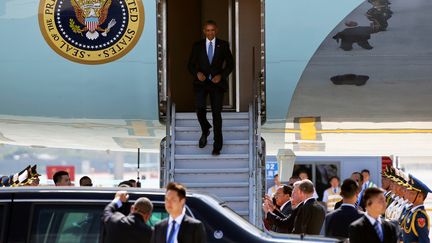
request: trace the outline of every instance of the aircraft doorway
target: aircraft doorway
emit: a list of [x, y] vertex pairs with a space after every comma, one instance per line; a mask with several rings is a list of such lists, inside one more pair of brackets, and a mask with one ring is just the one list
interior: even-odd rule
[[229, 86], [228, 90], [225, 94], [223, 107], [224, 111], [247, 111], [249, 105], [253, 100], [253, 84], [264, 64], [264, 59], [260, 57], [260, 52], [263, 56], [262, 33], [262, 4], [260, 0], [160, 0], [158, 4], [158, 62], [160, 102], [163, 107], [163, 95], [171, 96], [171, 101], [176, 104], [176, 110], [182, 112], [194, 112], [194, 96], [192, 83], [193, 77], [188, 71], [187, 64], [193, 43], [203, 38], [202, 25], [207, 20], [213, 20], [218, 24], [219, 30], [218, 37], [228, 41], [234, 57], [235, 67], [228, 80]]

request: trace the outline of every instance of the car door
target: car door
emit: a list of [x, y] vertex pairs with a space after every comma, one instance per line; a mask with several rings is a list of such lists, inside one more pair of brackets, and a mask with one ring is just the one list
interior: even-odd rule
[[33, 204], [31, 225], [30, 229], [30, 233], [28, 237], [28, 242], [37, 243], [90, 243], [99, 242], [101, 234], [101, 217], [103, 212], [104, 204], [102, 203], [78, 203], [37, 203]]

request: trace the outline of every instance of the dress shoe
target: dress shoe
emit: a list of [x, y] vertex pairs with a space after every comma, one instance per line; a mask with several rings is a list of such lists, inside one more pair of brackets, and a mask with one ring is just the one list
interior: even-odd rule
[[213, 148], [212, 155], [214, 155], [215, 156], [220, 155], [220, 150], [214, 149]]
[[210, 132], [208, 129], [206, 132], [203, 132], [199, 140], [199, 148], [204, 148], [207, 144], [207, 137], [209, 136]]

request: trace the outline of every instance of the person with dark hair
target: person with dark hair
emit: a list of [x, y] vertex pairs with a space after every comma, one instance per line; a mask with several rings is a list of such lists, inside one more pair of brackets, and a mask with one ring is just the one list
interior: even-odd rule
[[358, 184], [360, 188], [362, 187], [363, 183], [363, 175], [359, 172], [355, 171], [357, 172], [353, 172], [351, 175], [351, 179], [355, 180]]
[[222, 122], [221, 113], [222, 109], [224, 92], [228, 89], [228, 78], [234, 67], [234, 63], [232, 54], [229, 48], [229, 43], [216, 37], [218, 31], [218, 27], [214, 21], [209, 20], [204, 23], [203, 32], [206, 38], [195, 43], [192, 49], [188, 65], [189, 72], [194, 76], [193, 87], [194, 85], [196, 113], [201, 128], [202, 134], [199, 140], [199, 147], [204, 148], [207, 143], [207, 138], [209, 135], [211, 126], [206, 117], [207, 108], [206, 103], [207, 96], [210, 95], [210, 100], [213, 119], [213, 123], [214, 141], [212, 155], [219, 155], [223, 145], [222, 126]]
[[267, 195], [271, 197], [272, 197], [275, 192], [276, 194], [276, 191], [281, 184], [280, 180], [279, 179], [279, 175], [277, 174], [275, 174], [273, 179], [274, 181], [274, 185], [272, 187], [268, 188]]
[[340, 196], [341, 189], [339, 185], [340, 181], [339, 182], [339, 177], [335, 176], [332, 176], [329, 181], [329, 183], [331, 187], [325, 190], [323, 194], [323, 197], [322, 202], [324, 202], [326, 206], [327, 210], [327, 212], [330, 212], [334, 210], [335, 206], [336, 203], [342, 199], [341, 194]]
[[360, 194], [359, 192], [358, 202], [357, 202], [360, 207], [364, 209], [365, 206], [362, 201], [363, 193], [365, 189], [373, 187], [377, 187], [377, 185], [371, 181], [370, 180], [370, 171], [367, 169], [363, 169], [361, 172], [363, 184], [362, 183]]
[[86, 186], [91, 187], [93, 186], [91, 178], [87, 176], [83, 176], [79, 181], [80, 186]]
[[416, 242], [423, 243], [430, 243], [429, 235], [430, 225], [430, 220], [424, 206], [424, 202], [429, 192], [432, 192], [426, 185], [414, 176], [410, 175], [408, 183], [408, 189], [405, 194], [405, 198], [407, 198], [412, 204], [412, 206], [408, 212], [404, 216], [401, 221], [401, 226], [403, 230], [403, 242], [406, 243]]
[[350, 243], [362, 243], [366, 242], [371, 243], [394, 243], [398, 242], [398, 231], [395, 225], [381, 218], [381, 215], [386, 211], [386, 201], [383, 190], [379, 188], [367, 188], [364, 192], [363, 198], [366, 209], [366, 213], [360, 218], [352, 223], [349, 228], [349, 237]]
[[300, 170], [298, 173], [298, 177], [302, 180], [309, 179], [309, 177], [308, 173], [304, 170]]
[[378, 187], [377, 185], [370, 180], [370, 171], [368, 169], [364, 169], [361, 172], [362, 177], [363, 175], [363, 181], [362, 190], [365, 190], [367, 188], [374, 187]]
[[[279, 186], [276, 192], [273, 196], [275, 202], [273, 203], [272, 204], [272, 213], [273, 213], [278, 216], [284, 218], [288, 216], [292, 213], [292, 208], [291, 197], [293, 188], [290, 186], [286, 185], [283, 185]], [[264, 218], [264, 223], [267, 229], [271, 230], [275, 232], [284, 233], [284, 229], [280, 228], [276, 225], [272, 224]], [[266, 194], [265, 199], [266, 200], [271, 200], [271, 198], [267, 195]]]
[[169, 214], [169, 218], [161, 221], [155, 225], [151, 243], [199, 243], [206, 242], [206, 234], [204, 226], [200, 221], [186, 215], [185, 207], [186, 197], [186, 188], [178, 183], [172, 182], [167, 185], [165, 197], [165, 209]]
[[53, 176], [53, 180], [55, 184], [55, 186], [72, 186], [71, 179], [70, 181], [69, 173], [65, 171], [57, 171]]
[[103, 243], [116, 243], [120, 242], [125, 243], [149, 243], [151, 239], [153, 232], [152, 228], [145, 223], [150, 219], [153, 209], [153, 205], [149, 199], [145, 197], [138, 198], [131, 207], [130, 214], [126, 216], [118, 210], [127, 202], [129, 196], [126, 191], [118, 191], [115, 195], [114, 200], [105, 207], [102, 219], [104, 224], [103, 239]]
[[291, 200], [292, 211], [289, 215], [285, 215], [281, 214], [275, 209], [276, 207], [274, 202], [273, 204], [269, 197], [264, 198], [263, 209], [265, 217], [264, 221], [265, 225], [270, 227], [266, 229], [275, 230], [276, 228], [278, 233], [292, 233], [293, 231], [295, 221], [298, 212], [302, 206], [302, 198], [299, 192], [298, 188], [300, 181], [299, 182], [294, 183]]
[[293, 186], [295, 182], [302, 180], [300, 179], [301, 178], [297, 176], [293, 176], [289, 178], [288, 185]]
[[118, 187], [133, 187], [132, 181], [131, 183], [128, 179], [127, 181], [123, 181], [118, 184]]
[[341, 188], [341, 195], [343, 198], [343, 202], [341, 207], [326, 215], [325, 222], [325, 236], [330, 237], [337, 237], [348, 238], [349, 234], [349, 225], [354, 221], [360, 218], [364, 214], [357, 209], [355, 205], [359, 191], [358, 183], [351, 179], [347, 179], [343, 181]]
[[137, 181], [133, 179], [129, 179], [131, 180], [127, 180], [131, 183], [132, 187], [137, 187]]

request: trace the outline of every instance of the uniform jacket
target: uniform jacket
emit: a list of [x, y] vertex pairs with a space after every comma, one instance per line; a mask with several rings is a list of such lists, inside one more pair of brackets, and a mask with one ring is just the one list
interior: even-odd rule
[[425, 209], [423, 205], [419, 207], [415, 207], [407, 212], [405, 218], [403, 218], [401, 226], [403, 231], [403, 239], [404, 243], [418, 242], [421, 243], [430, 243], [429, 235], [430, 225], [430, 220]]

